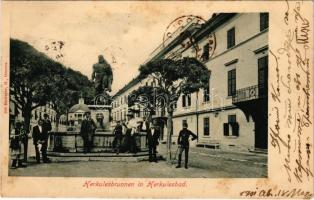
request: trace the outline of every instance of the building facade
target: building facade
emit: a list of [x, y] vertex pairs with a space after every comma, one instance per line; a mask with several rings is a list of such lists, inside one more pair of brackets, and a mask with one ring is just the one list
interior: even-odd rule
[[[78, 131], [84, 118], [85, 111], [86, 112], [90, 112], [91, 116], [91, 117], [95, 122], [97, 126], [99, 129], [101, 125], [98, 123], [102, 123], [103, 127], [101, 127], [102, 129], [109, 130], [110, 125], [109, 124], [109, 114], [110, 104], [109, 106], [105, 105], [89, 105], [85, 104], [84, 100], [85, 99], [81, 97], [79, 100], [78, 104], [73, 105], [69, 110], [68, 113], [68, 117], [70, 130], [74, 131]], [[99, 116], [101, 116], [102, 120], [102, 122], [98, 121]]]
[[[30, 123], [30, 127], [37, 125], [39, 119], [44, 119], [44, 114], [48, 114], [48, 118], [51, 122], [53, 131], [54, 130], [56, 130], [56, 120], [57, 122], [56, 116], [56, 112], [53, 108], [53, 107], [52, 103], [48, 102], [45, 106], [40, 106], [31, 111], [33, 112], [32, 113]], [[20, 111], [11, 99], [10, 102], [10, 130], [12, 130], [14, 126], [15, 121], [20, 120], [20, 121], [24, 121], [21, 110]], [[63, 124], [65, 127], [66, 123], [66, 115], [61, 115], [59, 121], [59, 129]], [[14, 98], [12, 95], [11, 98]]]
[[[179, 98], [173, 118], [173, 135], [172, 141], [176, 141], [179, 132], [182, 128], [182, 123], [187, 122], [190, 130], [198, 135], [197, 146], [218, 147], [225, 149], [235, 149], [245, 151], [255, 149], [267, 149], [267, 120], [268, 48], [268, 13], [222, 13], [220, 14], [215, 14], [200, 27], [195, 26], [194, 29], [186, 29], [191, 34], [180, 34], [166, 45], [156, 51], [150, 60], [166, 58], [177, 59], [184, 57], [196, 57], [205, 64], [210, 72], [210, 77], [208, 87], [192, 94], [183, 95]], [[127, 103], [123, 104], [121, 100], [121, 96], [127, 96], [131, 91], [144, 84], [146, 80], [141, 81], [134, 79], [114, 96], [114, 102], [118, 102], [116, 108], [113, 103], [113, 120], [121, 119], [121, 111], [127, 110]], [[193, 45], [186, 45], [193, 38]], [[166, 141], [166, 136], [162, 138]]]

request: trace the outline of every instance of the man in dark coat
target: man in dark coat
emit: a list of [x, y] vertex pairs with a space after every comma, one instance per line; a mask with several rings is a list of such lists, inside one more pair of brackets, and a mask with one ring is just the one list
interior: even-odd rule
[[160, 143], [158, 142], [160, 135], [160, 129], [158, 128], [153, 124], [151, 124], [149, 129], [147, 131], [147, 136], [149, 152], [149, 162], [157, 162], [156, 151], [157, 145]]
[[47, 131], [48, 134], [52, 129], [51, 122], [48, 118], [48, 114], [45, 113], [44, 116], [43, 125], [43, 129], [44, 127], [45, 131]]
[[123, 137], [122, 126], [120, 122], [121, 121], [117, 121], [117, 125], [115, 127], [113, 131], [114, 136], [114, 140], [113, 144], [114, 150], [117, 154], [119, 154], [121, 146], [122, 138]]
[[[50, 161], [47, 156], [47, 150], [48, 136], [48, 132], [43, 125], [43, 120], [41, 119], [38, 120], [38, 125], [34, 126], [33, 129], [33, 143], [35, 147], [37, 164], [38, 163], [40, 163], [40, 153], [39, 151], [41, 150], [42, 153], [42, 158], [44, 163], [50, 163]], [[41, 145], [41, 149], [40, 148]]]
[[197, 137], [197, 135], [196, 135], [189, 130], [187, 129], [188, 125], [189, 124], [185, 123], [183, 125], [183, 129], [180, 131], [177, 143], [181, 146], [179, 147], [179, 151], [178, 166], [177, 164], [176, 168], [180, 168], [181, 167], [181, 163], [182, 155], [183, 151], [185, 151], [185, 167], [187, 170], [188, 166], [188, 162], [189, 144], [189, 140], [190, 136], [192, 136], [192, 140], [195, 140]]
[[89, 110], [87, 113], [86, 111], [84, 115], [85, 117], [83, 121], [82, 121], [80, 134], [81, 134], [82, 137], [84, 142], [84, 153], [89, 153], [92, 147], [93, 143], [93, 138], [94, 132], [96, 128], [96, 125], [94, 121], [91, 117]]

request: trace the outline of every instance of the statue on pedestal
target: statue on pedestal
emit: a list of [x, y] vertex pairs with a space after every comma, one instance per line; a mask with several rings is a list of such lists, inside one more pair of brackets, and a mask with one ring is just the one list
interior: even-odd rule
[[99, 55], [98, 58], [98, 63], [94, 64], [93, 66], [92, 81], [93, 81], [95, 85], [94, 84], [97, 94], [106, 94], [107, 91], [111, 92], [111, 87], [113, 79], [113, 75], [111, 66], [110, 65], [104, 58], [102, 55]]

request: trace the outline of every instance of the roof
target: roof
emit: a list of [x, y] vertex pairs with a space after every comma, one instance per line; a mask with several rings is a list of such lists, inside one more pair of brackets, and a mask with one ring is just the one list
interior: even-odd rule
[[84, 111], [85, 112], [91, 111], [90, 110], [86, 104], [77, 104], [73, 105], [69, 110], [69, 113], [74, 113], [80, 110]]
[[122, 94], [133, 86], [140, 82], [141, 80], [138, 75], [137, 77], [133, 79], [122, 88], [112, 97], [113, 99], [121, 94]]
[[[214, 31], [214, 30], [227, 21], [232, 18], [237, 14], [235, 13], [222, 13], [216, 14], [216, 13], [206, 22], [200, 27], [191, 27], [191, 30], [189, 29], [184, 30], [183, 32], [168, 44], [158, 53], [151, 58], [150, 61], [159, 59], [161, 58], [183, 41], [183, 40], [187, 38], [189, 34], [192, 34], [196, 40], [196, 42], [200, 40], [202, 38], [207, 34]], [[115, 94], [114, 94], [113, 98], [114, 98], [122, 94], [129, 89], [141, 81], [138, 74], [138, 76], [132, 80], [128, 83]]]

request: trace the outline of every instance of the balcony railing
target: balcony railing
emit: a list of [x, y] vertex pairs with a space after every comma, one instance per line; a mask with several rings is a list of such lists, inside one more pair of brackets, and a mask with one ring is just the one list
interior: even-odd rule
[[232, 96], [232, 103], [236, 103], [253, 100], [262, 98], [266, 97], [267, 93], [266, 87], [263, 85], [256, 85], [252, 86], [244, 88], [237, 90], [235, 95]]

